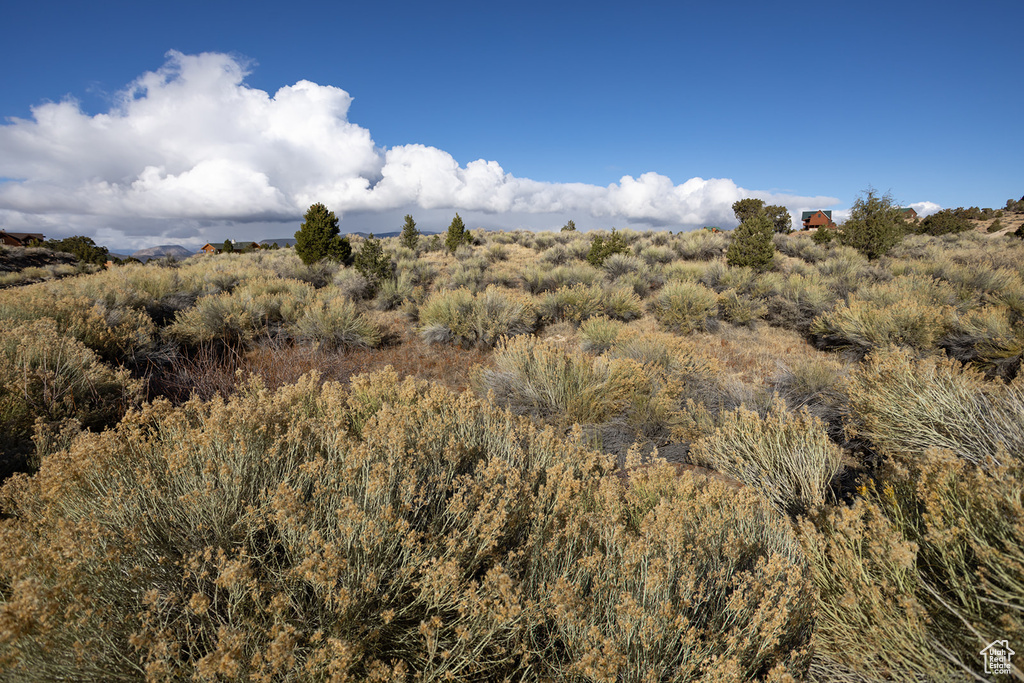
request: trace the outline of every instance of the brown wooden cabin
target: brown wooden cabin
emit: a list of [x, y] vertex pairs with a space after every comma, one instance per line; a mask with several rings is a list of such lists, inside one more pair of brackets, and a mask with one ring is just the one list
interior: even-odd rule
[[33, 241], [44, 242], [46, 238], [43, 234], [37, 233], [17, 233], [0, 230], [0, 243], [7, 246], [26, 247], [30, 245]]
[[802, 212], [802, 223], [803, 229], [819, 228], [824, 227], [836, 227], [832, 220], [832, 211], [816, 210], [818, 211], [806, 211]]

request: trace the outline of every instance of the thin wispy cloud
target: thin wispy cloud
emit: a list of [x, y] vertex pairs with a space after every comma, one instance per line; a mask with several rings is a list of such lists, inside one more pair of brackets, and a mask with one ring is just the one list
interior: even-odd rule
[[302, 81], [271, 94], [245, 84], [249, 65], [236, 57], [215, 53], [192, 55], [170, 52], [162, 69], [144, 74], [122, 92], [108, 112], [90, 116], [72, 99], [33, 107], [31, 119], [9, 119], [0, 129], [0, 191], [0, 218], [10, 226], [53, 225], [71, 233], [87, 229], [109, 235], [149, 232], [202, 239], [207, 226], [241, 223], [295, 221], [312, 202], [323, 202], [341, 216], [417, 208], [502, 214], [571, 214], [582, 217], [673, 228], [733, 223], [731, 204], [749, 195], [789, 207], [792, 212], [835, 205], [840, 200], [830, 197], [786, 195], [744, 189], [729, 179], [692, 178], [679, 184], [653, 171], [608, 185], [541, 182], [508, 174], [497, 161], [478, 160], [462, 165], [443, 149], [412, 143], [384, 149], [375, 143], [369, 130], [347, 120], [352, 97], [341, 88]]

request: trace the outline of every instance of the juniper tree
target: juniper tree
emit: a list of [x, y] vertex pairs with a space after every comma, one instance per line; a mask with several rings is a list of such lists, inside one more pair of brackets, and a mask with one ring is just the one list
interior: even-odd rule
[[792, 218], [788, 211], [784, 206], [776, 205], [770, 205], [765, 207], [764, 211], [773, 224], [773, 228], [775, 233], [787, 234], [792, 232]]
[[611, 233], [607, 241], [600, 235], [596, 236], [592, 243], [586, 259], [590, 264], [596, 267], [601, 267], [606, 259], [613, 254], [620, 253], [627, 253], [629, 249], [620, 233], [615, 232], [617, 231], [613, 227]]
[[744, 198], [733, 203], [732, 208], [737, 219], [741, 223], [765, 210], [765, 205], [763, 200], [752, 198]]
[[728, 264], [732, 266], [743, 266], [750, 267], [759, 272], [765, 272], [773, 267], [775, 250], [773, 239], [774, 227], [772, 221], [765, 212], [761, 211], [743, 221], [733, 233], [733, 241], [728, 247], [726, 255]]
[[869, 188], [863, 197], [859, 197], [852, 206], [850, 216], [839, 230], [839, 239], [842, 244], [856, 248], [870, 259], [876, 259], [885, 254], [902, 240], [906, 227], [906, 223], [901, 210], [889, 193], [880, 196], [873, 188]]

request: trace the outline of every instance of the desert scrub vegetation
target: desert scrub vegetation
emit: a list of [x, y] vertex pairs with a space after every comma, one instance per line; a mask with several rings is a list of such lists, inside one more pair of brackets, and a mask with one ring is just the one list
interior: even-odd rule
[[9, 478], [0, 499], [0, 669], [12, 680], [226, 679], [589, 680], [958, 680], [982, 675], [979, 651], [991, 640], [1021, 638], [1021, 406], [1019, 370], [1024, 341], [1024, 241], [976, 231], [935, 236], [912, 234], [875, 259], [840, 241], [818, 244], [807, 235], [773, 235], [774, 264], [769, 272], [727, 264], [731, 232], [614, 232], [624, 250], [587, 264], [597, 233], [474, 232], [452, 252], [438, 235], [405, 247], [398, 238], [350, 241], [397, 265], [379, 282], [330, 258], [304, 265], [292, 249], [126, 266], [0, 291], [2, 385], [0, 451], [11, 468], [38, 472]]
[[681, 334], [686, 334], [695, 330], [708, 329], [718, 311], [718, 299], [714, 292], [700, 284], [686, 281], [677, 281], [669, 283], [653, 297], [649, 304], [650, 311], [660, 324], [667, 330]]
[[450, 291], [437, 291], [427, 299], [419, 310], [420, 333], [423, 339], [432, 343], [453, 343], [465, 346], [489, 347], [494, 345], [500, 337], [526, 334], [533, 331], [536, 324], [537, 313], [532, 299], [520, 292], [492, 286], [479, 294], [474, 294], [465, 289]]
[[736, 680], [804, 674], [813, 617], [810, 587], [791, 529], [752, 493], [657, 467], [638, 473], [631, 487], [610, 473], [606, 458], [581, 446], [578, 437], [559, 438], [477, 400], [389, 374], [356, 378], [349, 389], [311, 377], [274, 392], [252, 383], [228, 400], [193, 401], [177, 409], [160, 402], [130, 414], [114, 431], [83, 435], [48, 455], [35, 478], [15, 478], [2, 491], [11, 518], [1, 526], [0, 662], [13, 677], [135, 679], [225, 678], [490, 680], [502, 678], [643, 680], [654, 670], [662, 680], [695, 680], [728, 672]]
[[765, 417], [743, 408], [723, 413], [714, 432], [696, 442], [691, 451], [692, 462], [707, 465], [718, 471], [728, 474], [756, 489], [780, 511], [793, 515], [820, 509], [827, 503], [834, 501], [830, 485], [843, 469], [843, 458], [840, 448], [830, 440], [822, 422], [807, 411], [789, 412], [783, 401], [777, 400]]

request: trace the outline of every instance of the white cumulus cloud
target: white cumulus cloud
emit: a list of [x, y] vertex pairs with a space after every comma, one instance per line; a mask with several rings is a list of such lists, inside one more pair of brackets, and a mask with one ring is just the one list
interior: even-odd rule
[[728, 179], [691, 178], [680, 184], [652, 171], [605, 186], [576, 183], [549, 183], [511, 176], [496, 161], [474, 160], [463, 166], [444, 150], [417, 144], [378, 148], [368, 130], [347, 120], [352, 97], [341, 88], [302, 81], [271, 94], [245, 85], [248, 65], [233, 56], [215, 53], [188, 55], [171, 51], [162, 69], [144, 74], [125, 89], [109, 112], [88, 116], [73, 99], [33, 107], [31, 119], [10, 118], [0, 128], [0, 219], [9, 229], [28, 228], [107, 237], [142, 235], [198, 241], [220, 237], [226, 224], [294, 223], [312, 202], [323, 202], [338, 214], [378, 215], [398, 209], [451, 210], [487, 214], [564, 215], [677, 228], [733, 222], [731, 203], [749, 195], [787, 206], [792, 213], [836, 205], [837, 198], [782, 195], [743, 189]]

